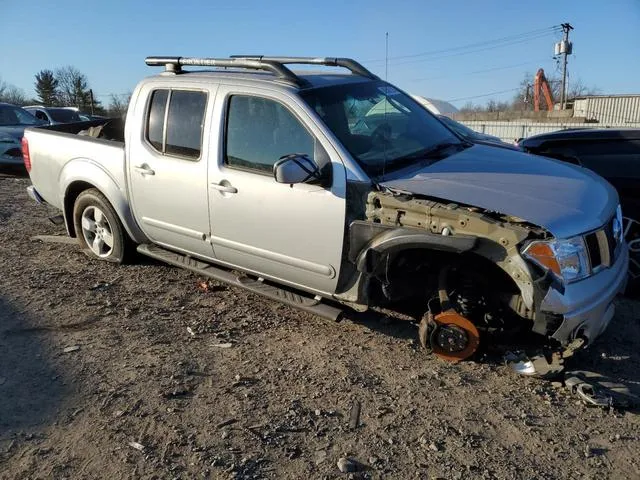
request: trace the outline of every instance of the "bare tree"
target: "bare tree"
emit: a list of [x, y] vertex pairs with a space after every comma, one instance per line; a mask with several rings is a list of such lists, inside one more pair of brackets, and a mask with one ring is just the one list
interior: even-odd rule
[[[526, 73], [523, 80], [520, 82], [518, 90], [511, 103], [511, 109], [516, 110], [533, 110], [533, 94], [534, 74]], [[588, 95], [592, 95], [597, 93], [601, 90], [596, 87], [587, 87], [582, 80], [578, 78], [574, 81], [570, 82], [567, 89], [567, 98], [570, 99], [581, 96]], [[558, 101], [561, 96], [562, 80], [558, 77], [552, 75], [547, 77], [552, 96], [554, 101]]]
[[478, 111], [481, 107], [482, 106], [476, 105], [471, 101], [467, 101], [459, 110], [460, 112], [465, 113], [469, 113]]
[[115, 118], [123, 118], [126, 114], [131, 97], [131, 93], [123, 95], [119, 95], [113, 94], [110, 97], [110, 102], [107, 111], [109, 116]]
[[484, 109], [484, 111], [491, 112], [497, 112], [509, 110], [510, 106], [509, 102], [501, 101], [497, 101], [493, 99], [492, 99], [487, 102], [487, 103]]
[[55, 75], [55, 80], [57, 80], [60, 99], [61, 104], [67, 106], [74, 106], [83, 109], [90, 104], [90, 97], [87, 77], [73, 66], [66, 66], [56, 70]]
[[600, 88], [592, 86], [591, 87], [587, 86], [583, 83], [582, 79], [578, 78], [574, 81], [569, 83], [567, 90], [567, 98], [572, 99], [578, 97], [590, 95], [595, 95], [601, 92]]
[[0, 102], [4, 102], [12, 104], [21, 106], [25, 105], [29, 103], [29, 101], [23, 90], [13, 85], [7, 83], [0, 79]]

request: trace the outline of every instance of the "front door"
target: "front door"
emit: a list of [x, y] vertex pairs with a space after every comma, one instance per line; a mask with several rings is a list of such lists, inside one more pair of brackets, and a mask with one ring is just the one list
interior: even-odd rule
[[142, 138], [129, 140], [128, 174], [131, 190], [132, 206], [141, 229], [155, 243], [203, 257], [214, 257], [209, 240], [208, 190], [207, 183], [207, 153], [208, 137], [205, 120], [208, 101], [215, 91], [201, 90], [154, 88], [150, 86], [147, 92], [141, 92], [139, 98], [151, 98], [145, 105], [137, 105], [138, 111], [144, 110], [144, 127], [141, 132]]
[[[212, 243], [218, 260], [291, 285], [305, 287], [318, 292], [333, 293], [336, 287], [341, 260], [345, 223], [345, 169], [336, 153], [327, 142], [323, 145], [320, 140], [321, 134], [302, 105], [278, 92], [267, 92], [257, 89], [238, 92], [229, 87], [221, 86], [217, 96], [225, 100], [217, 102], [214, 117], [221, 119], [218, 162], [211, 160], [209, 177]], [[326, 187], [309, 184], [290, 185], [277, 183], [273, 175], [273, 164], [281, 157], [291, 153], [306, 154], [331, 174], [331, 185]]]

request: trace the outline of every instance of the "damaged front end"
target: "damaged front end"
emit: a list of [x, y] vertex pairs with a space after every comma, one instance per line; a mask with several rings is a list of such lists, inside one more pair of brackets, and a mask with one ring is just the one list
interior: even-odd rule
[[[557, 304], [566, 293], [567, 285], [541, 261], [532, 261], [532, 255], [524, 253], [530, 245], [546, 245], [555, 240], [548, 231], [519, 218], [485, 210], [480, 208], [416, 196], [407, 192], [387, 189], [367, 193], [364, 220], [355, 220], [350, 225], [348, 259], [357, 272], [357, 304], [414, 306], [414, 314], [427, 304], [429, 308], [421, 321], [420, 342], [444, 359], [456, 361], [469, 357], [476, 351], [478, 339], [496, 333], [515, 339], [524, 332], [538, 334], [559, 350], [568, 346], [578, 337], [583, 336], [583, 344], [599, 333], [594, 326], [587, 332], [572, 324], [568, 324], [566, 314], [571, 306]], [[612, 289], [613, 297], [620, 289], [615, 285]]]

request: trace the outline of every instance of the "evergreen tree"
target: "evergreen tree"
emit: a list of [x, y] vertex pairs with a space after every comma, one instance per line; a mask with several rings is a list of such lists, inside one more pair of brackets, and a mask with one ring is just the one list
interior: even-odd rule
[[58, 85], [59, 83], [54, 74], [51, 70], [47, 70], [45, 69], [36, 74], [35, 90], [37, 94], [39, 102], [46, 106], [52, 106], [57, 104], [59, 99]]

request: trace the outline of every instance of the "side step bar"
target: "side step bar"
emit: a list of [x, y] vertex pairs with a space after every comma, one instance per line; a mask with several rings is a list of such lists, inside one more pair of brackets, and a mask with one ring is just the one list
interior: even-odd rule
[[251, 291], [255, 293], [330, 320], [339, 321], [343, 313], [342, 309], [325, 304], [314, 298], [301, 295], [291, 290], [277, 287], [249, 277], [238, 276], [229, 271], [206, 262], [201, 261], [180, 253], [174, 252], [152, 244], [142, 244], [136, 248], [139, 253], [175, 266], [180, 267], [222, 282]]

